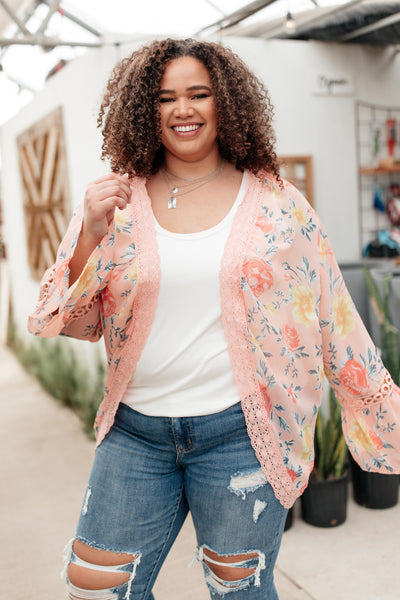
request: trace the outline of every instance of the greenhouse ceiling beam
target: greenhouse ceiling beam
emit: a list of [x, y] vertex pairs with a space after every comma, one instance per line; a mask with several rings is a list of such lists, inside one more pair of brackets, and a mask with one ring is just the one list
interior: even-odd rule
[[27, 45], [38, 46], [49, 49], [61, 46], [78, 47], [101, 47], [103, 44], [99, 42], [84, 42], [63, 40], [41, 36], [31, 35], [21, 38], [16, 37], [12, 38], [0, 38], [0, 47], [5, 47], [13, 45]]
[[[318, 11], [318, 14], [310, 17], [303, 20], [297, 19], [297, 15], [294, 15], [296, 19], [296, 26], [295, 33], [296, 35], [313, 25], [325, 20], [328, 17], [334, 14], [347, 11], [348, 9], [365, 1], [366, 0], [351, 0], [345, 4], [340, 5], [336, 5], [332, 8], [327, 9], [322, 12]], [[288, 32], [284, 24], [283, 24], [278, 27], [273, 28], [258, 36], [263, 39], [271, 39]]]
[[31, 35], [31, 32], [27, 29], [25, 25], [18, 17], [14, 10], [10, 8], [6, 1], [4, 0], [0, 0], [0, 4], [11, 19], [18, 27], [21, 32], [25, 35]]
[[218, 12], [225, 17], [226, 15], [226, 13], [216, 4], [211, 0], [204, 0], [207, 4], [213, 8]]
[[[97, 30], [93, 27], [81, 19], [74, 15], [68, 11], [62, 8], [62, 15], [66, 18], [97, 37], [101, 37], [102, 33]], [[39, 0], [39, 3], [49, 6], [52, 0]]]
[[56, 11], [58, 11], [59, 5], [61, 0], [52, 0], [49, 6], [49, 8], [47, 14], [43, 20], [36, 33], [36, 35], [39, 35], [44, 34], [51, 18]]
[[338, 37], [338, 41], [348, 41], [352, 39], [360, 37], [371, 32], [376, 31], [383, 28], [396, 23], [400, 21], [400, 14], [398, 11], [397, 13], [381, 19], [369, 25], [352, 31], [339, 38]]
[[[23, 36], [14, 35], [13, 37], [0, 38], [0, 48], [6, 48], [15, 45], [26, 45], [39, 46], [48, 50], [59, 46], [80, 47], [99, 47], [103, 45], [101, 42], [94, 41], [94, 42], [70, 40], [64, 40], [57, 38], [46, 36], [45, 32], [52, 16], [59, 8], [60, 0], [40, 0], [35, 4], [47, 4], [49, 9], [45, 17], [39, 27], [36, 33], [32, 33], [18, 17], [5, 0], [0, 0], [0, 4], [18, 27]], [[67, 16], [63, 10], [63, 15], [91, 33], [97, 37], [101, 37], [101, 33], [68, 13]]]
[[276, 2], [278, 0], [255, 0], [243, 7], [207, 26], [198, 31], [196, 35], [203, 33], [209, 29], [216, 28], [219, 30], [225, 29], [233, 26], [237, 24], [266, 7]]

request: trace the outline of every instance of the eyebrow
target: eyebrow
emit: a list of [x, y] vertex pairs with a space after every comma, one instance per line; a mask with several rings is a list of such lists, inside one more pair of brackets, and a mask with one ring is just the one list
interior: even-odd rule
[[[211, 94], [212, 93], [212, 89], [205, 85], [194, 85], [187, 88], [186, 87], [186, 91], [204, 90], [208, 90]], [[159, 94], [171, 94], [175, 93], [175, 90], [167, 89], [161, 89]]]

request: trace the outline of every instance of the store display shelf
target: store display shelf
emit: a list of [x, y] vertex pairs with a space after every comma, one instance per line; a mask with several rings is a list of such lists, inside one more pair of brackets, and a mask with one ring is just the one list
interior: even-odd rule
[[400, 163], [389, 167], [361, 167], [360, 170], [360, 174], [363, 175], [383, 175], [387, 174], [400, 173]]

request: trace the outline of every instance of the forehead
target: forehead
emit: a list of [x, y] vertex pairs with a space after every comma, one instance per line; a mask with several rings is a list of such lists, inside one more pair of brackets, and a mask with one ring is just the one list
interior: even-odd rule
[[188, 87], [201, 84], [211, 87], [211, 78], [208, 70], [202, 62], [195, 58], [188, 56], [178, 58], [174, 59], [169, 62], [166, 67], [161, 82], [161, 89], [174, 89], [178, 87]]

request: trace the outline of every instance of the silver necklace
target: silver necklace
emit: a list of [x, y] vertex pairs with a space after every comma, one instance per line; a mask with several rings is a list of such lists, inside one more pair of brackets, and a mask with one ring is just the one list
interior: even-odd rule
[[177, 205], [177, 197], [190, 193], [204, 185], [218, 176], [224, 168], [225, 160], [223, 160], [220, 166], [217, 166], [211, 173], [194, 179], [187, 179], [179, 177], [188, 183], [183, 184], [178, 186], [171, 178], [176, 176], [169, 172], [163, 166], [161, 169], [169, 191], [169, 195], [167, 205], [168, 209], [176, 209]]

